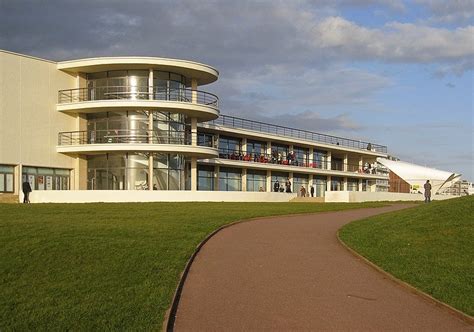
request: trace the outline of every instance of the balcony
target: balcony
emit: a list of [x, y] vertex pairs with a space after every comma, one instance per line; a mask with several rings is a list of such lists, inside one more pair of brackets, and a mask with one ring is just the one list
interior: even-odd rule
[[232, 150], [219, 149], [219, 159], [228, 160], [232, 163], [234, 161], [252, 163], [260, 168], [280, 167], [282, 170], [287, 167], [292, 167], [294, 168], [286, 170], [289, 171], [296, 171], [294, 167], [300, 168], [304, 172], [310, 169], [323, 171], [321, 173], [329, 174], [333, 173], [345, 176], [370, 177], [387, 178], [388, 175], [379, 174], [376, 168], [366, 168], [357, 164], [331, 163], [324, 160], [317, 160], [309, 161], [308, 158], [283, 158], [275, 154], [257, 153], [243, 153]]
[[157, 87], [139, 86], [107, 86], [105, 87], [83, 88], [63, 90], [58, 91], [58, 102], [57, 107], [58, 111], [72, 111], [85, 113], [127, 110], [131, 108], [135, 109], [153, 109], [170, 112], [181, 113], [196, 117], [202, 121], [207, 121], [215, 119], [219, 116], [219, 101], [216, 95], [203, 91], [188, 89], [166, 89]]
[[214, 158], [218, 156], [217, 144], [217, 140], [215, 136], [211, 136], [212, 139], [192, 141], [192, 137], [190, 132], [179, 131], [145, 130], [97, 130], [93, 131], [83, 131], [61, 132], [58, 135], [58, 142], [57, 151], [63, 153], [68, 153], [91, 154], [118, 151], [141, 151], [171, 153], [175, 153], [202, 158]]
[[217, 119], [214, 120], [208, 124], [215, 126], [222, 126], [232, 128], [248, 130], [278, 136], [293, 138], [342, 147], [347, 147], [353, 149], [364, 150], [368, 152], [387, 154], [387, 147], [382, 145], [334, 136], [298, 129], [276, 125], [224, 115], [222, 115]]

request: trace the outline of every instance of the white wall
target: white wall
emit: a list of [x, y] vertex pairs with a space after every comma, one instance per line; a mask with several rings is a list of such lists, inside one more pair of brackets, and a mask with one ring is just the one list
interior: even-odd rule
[[0, 50], [0, 164], [21, 164], [33, 166], [68, 168], [74, 168], [73, 159], [65, 155], [55, 152], [58, 139], [58, 132], [75, 130], [75, 117], [59, 113], [56, 109], [56, 105], [58, 98], [58, 90], [74, 88], [75, 82], [75, 77], [56, 69], [56, 63]]
[[[287, 202], [296, 197], [296, 193], [253, 192], [233, 192], [211, 191], [140, 191], [92, 190], [73, 190], [69, 191], [35, 191], [30, 194], [30, 201], [33, 203], [81, 203], [104, 202], [193, 202], [191, 201], [202, 202], [210, 201], [217, 202]], [[23, 194], [20, 194], [20, 201], [23, 201]]]
[[[424, 201], [424, 195], [422, 194], [396, 193], [388, 192], [362, 192], [356, 191], [352, 192], [346, 191], [332, 191], [325, 193], [325, 202], [356, 202], [379, 201]], [[443, 200], [457, 197], [458, 196], [446, 195], [435, 195], [430, 198], [433, 200]]]

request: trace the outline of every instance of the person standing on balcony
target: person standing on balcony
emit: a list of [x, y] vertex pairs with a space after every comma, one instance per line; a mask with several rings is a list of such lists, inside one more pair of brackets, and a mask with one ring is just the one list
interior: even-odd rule
[[430, 182], [429, 184], [429, 180], [428, 179], [424, 185], [424, 190], [425, 190], [424, 194], [425, 198], [425, 203], [429, 203], [431, 200], [431, 187], [432, 189]]
[[28, 181], [24, 181], [22, 185], [22, 190], [24, 194], [24, 198], [23, 203], [30, 203], [29, 196], [29, 195], [32, 191], [32, 189]]

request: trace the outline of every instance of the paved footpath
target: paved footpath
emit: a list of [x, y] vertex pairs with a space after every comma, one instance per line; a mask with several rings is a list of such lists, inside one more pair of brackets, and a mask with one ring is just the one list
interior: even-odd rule
[[429, 331], [465, 331], [474, 329], [453, 315], [391, 281], [348, 252], [337, 240], [336, 233], [339, 228], [350, 221], [407, 207], [402, 205], [388, 207], [325, 213], [301, 216], [277, 217], [241, 223], [222, 230], [205, 244], [193, 263], [186, 279], [176, 315], [175, 331], [231, 331], [284, 330], [342, 330], [377, 331], [398, 330]]

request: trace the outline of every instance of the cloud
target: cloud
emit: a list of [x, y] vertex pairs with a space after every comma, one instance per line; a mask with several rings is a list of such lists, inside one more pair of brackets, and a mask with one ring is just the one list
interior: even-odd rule
[[316, 25], [313, 31], [312, 43], [318, 48], [329, 53], [335, 58], [369, 60], [378, 60], [386, 62], [417, 63], [456, 62], [470, 59], [474, 54], [472, 45], [474, 30], [473, 26], [453, 30], [414, 25], [416, 24], [394, 22], [386, 24], [383, 28], [370, 29], [356, 24], [341, 17], [328, 17]]
[[435, 23], [461, 23], [472, 22], [474, 18], [474, 2], [471, 0], [448, 0], [450, 1], [442, 0], [416, 0], [416, 3], [420, 4], [427, 8], [431, 16], [427, 21]]
[[[394, 63], [433, 63], [462, 73], [472, 68], [474, 26], [459, 27], [453, 30], [426, 26], [421, 24], [392, 22], [378, 28], [370, 28], [350, 21], [336, 14], [340, 9], [349, 6], [380, 6], [408, 10], [400, 1], [350, 0], [330, 1], [326, 0], [310, 1], [225, 1], [221, 2], [201, 1], [197, 7], [194, 1], [138, 1], [138, 4], [127, 1], [84, 0], [80, 2], [68, 0], [43, 3], [20, 0], [2, 2], [0, 13], [1, 30], [0, 47], [19, 52], [60, 60], [88, 56], [113, 55], [154, 55], [168, 57], [189, 58], [240, 72], [260, 70], [272, 65], [281, 66], [323, 68], [329, 65], [349, 61], [376, 61]], [[334, 16], [326, 16], [331, 11]]]

